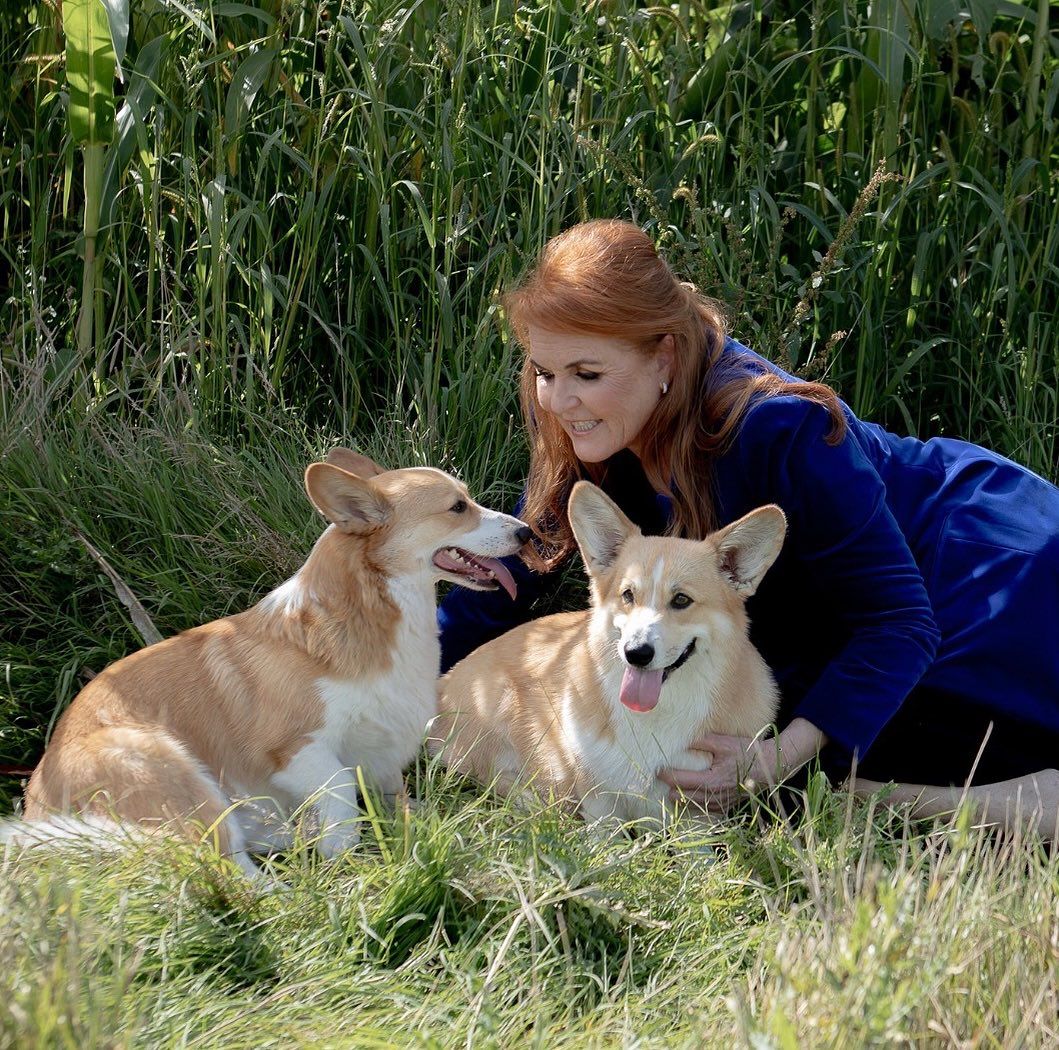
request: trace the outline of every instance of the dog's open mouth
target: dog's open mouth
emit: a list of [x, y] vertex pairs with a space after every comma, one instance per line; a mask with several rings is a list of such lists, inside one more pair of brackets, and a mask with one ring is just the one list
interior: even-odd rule
[[501, 587], [515, 600], [517, 587], [513, 576], [504, 564], [496, 559], [473, 555], [467, 551], [457, 547], [448, 547], [437, 551], [433, 557], [433, 564], [457, 579], [460, 584], [482, 590], [493, 590]]
[[631, 710], [638, 712], [645, 712], [651, 710], [657, 705], [662, 685], [672, 672], [684, 664], [694, 651], [696, 639], [692, 639], [677, 659], [665, 668], [654, 670], [626, 665], [621, 683], [619, 697], [622, 703]]

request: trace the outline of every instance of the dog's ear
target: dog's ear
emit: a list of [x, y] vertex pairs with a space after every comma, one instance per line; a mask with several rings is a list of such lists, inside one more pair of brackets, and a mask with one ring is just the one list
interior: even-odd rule
[[313, 463], [305, 471], [305, 488], [311, 502], [323, 515], [341, 531], [348, 534], [368, 534], [382, 527], [390, 520], [392, 509], [390, 502], [365, 479], [330, 463]]
[[787, 524], [783, 511], [777, 505], [767, 505], [753, 511], [709, 537], [716, 551], [717, 565], [721, 574], [737, 593], [745, 598], [754, 594], [765, 574], [778, 556], [784, 540]]
[[608, 569], [613, 563], [621, 547], [630, 536], [639, 534], [639, 530], [601, 489], [587, 481], [578, 481], [572, 489], [568, 504], [568, 517], [587, 569], [591, 574]]
[[348, 472], [363, 478], [370, 478], [384, 472], [384, 468], [380, 466], [368, 457], [355, 452], [351, 449], [339, 446], [331, 449], [326, 458], [326, 462], [334, 465]]

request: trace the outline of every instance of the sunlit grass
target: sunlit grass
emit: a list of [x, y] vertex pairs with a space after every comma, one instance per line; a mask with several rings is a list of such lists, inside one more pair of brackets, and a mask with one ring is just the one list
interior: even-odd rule
[[303, 847], [275, 863], [287, 886], [267, 895], [254, 894], [236, 869], [204, 851], [165, 842], [102, 858], [78, 848], [8, 860], [0, 873], [0, 982], [5, 1000], [0, 1045], [259, 1046], [570, 1046], [949, 1045], [964, 1040], [1002, 1046], [1048, 1047], [1055, 1039], [1056, 862], [1028, 843], [998, 843], [963, 819], [949, 825], [912, 827], [827, 791], [791, 821], [746, 813], [712, 835], [716, 850], [709, 857], [676, 838], [651, 834], [600, 842], [568, 815], [502, 804], [421, 765], [416, 812], [382, 815], [357, 852], [324, 864]]

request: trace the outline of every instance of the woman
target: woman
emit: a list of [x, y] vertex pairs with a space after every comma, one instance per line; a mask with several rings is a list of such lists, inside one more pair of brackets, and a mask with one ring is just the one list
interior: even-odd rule
[[629, 223], [607, 220], [580, 224], [548, 242], [532, 275], [504, 301], [513, 332], [526, 351], [520, 393], [531, 446], [530, 476], [519, 515], [536, 526], [543, 544], [522, 563], [514, 561], [520, 598], [453, 592], [440, 611], [444, 667], [532, 614], [530, 608], [575, 546], [564, 508], [571, 485], [581, 476], [599, 483], [644, 531], [700, 537], [760, 505], [777, 502], [789, 517], [785, 548], [748, 605], [753, 640], [773, 669], [783, 695], [778, 738], [764, 743], [713, 736], [696, 744], [715, 758], [709, 772], [668, 771], [662, 779], [709, 809], [726, 809], [749, 784], [784, 780], [818, 753], [831, 774], [848, 772], [856, 756], [859, 794], [896, 780], [892, 800], [911, 802], [917, 816], [949, 812], [965, 793], [985, 821], [1038, 823], [1051, 835], [1059, 813], [1059, 584], [1059, 489], [1015, 464], [965, 441], [900, 438], [855, 417], [828, 386], [797, 381], [726, 335], [719, 308], [674, 276], [644, 233]]

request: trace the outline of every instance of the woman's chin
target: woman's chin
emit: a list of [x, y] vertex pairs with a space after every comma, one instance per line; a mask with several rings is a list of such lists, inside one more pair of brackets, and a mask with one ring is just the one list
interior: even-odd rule
[[613, 434], [601, 423], [588, 432], [578, 433], [569, 428], [563, 427], [570, 441], [575, 455], [582, 463], [599, 463], [608, 459], [621, 450], [624, 446], [614, 440]]
[[572, 442], [575, 455], [582, 463], [598, 463], [608, 459], [619, 450], [607, 447], [600, 443], [580, 441], [576, 440]]

